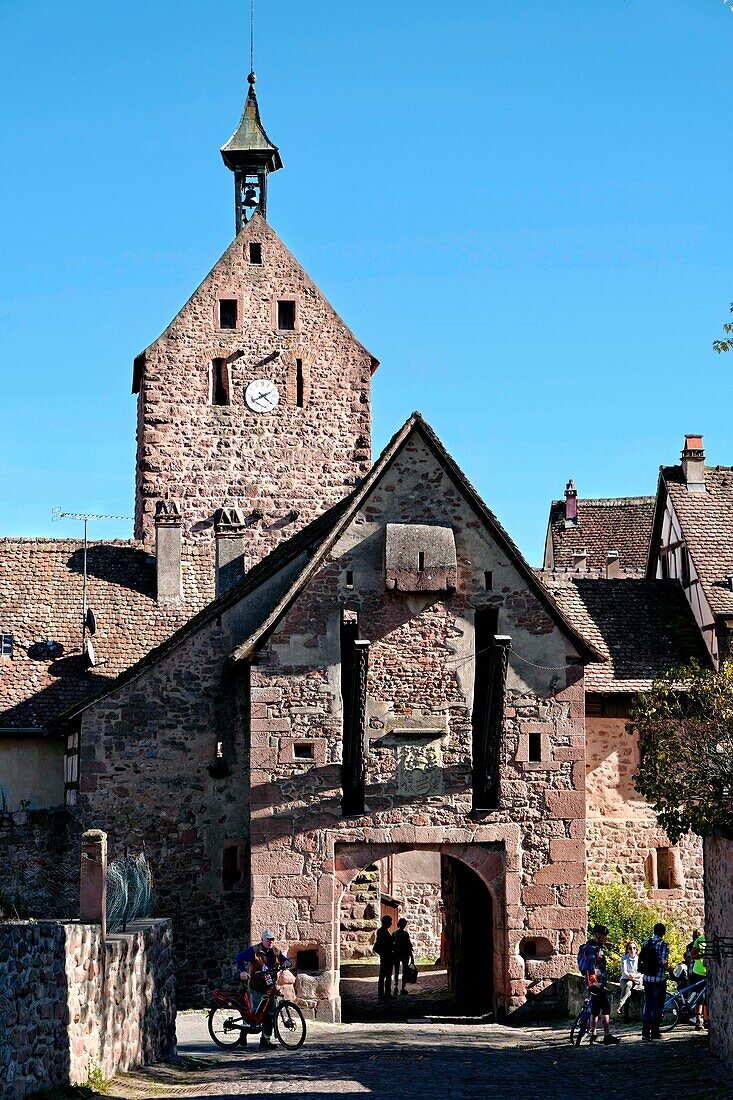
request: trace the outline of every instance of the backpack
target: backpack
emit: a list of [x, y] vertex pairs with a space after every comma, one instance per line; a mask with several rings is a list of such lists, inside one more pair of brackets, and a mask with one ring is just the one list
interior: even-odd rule
[[654, 944], [651, 939], [643, 942], [639, 955], [638, 962], [638, 972], [647, 976], [656, 976], [660, 967], [659, 957]]
[[585, 943], [579, 949], [577, 957], [577, 967], [581, 974], [586, 974], [588, 969], [587, 956], [587, 949], [590, 943]]

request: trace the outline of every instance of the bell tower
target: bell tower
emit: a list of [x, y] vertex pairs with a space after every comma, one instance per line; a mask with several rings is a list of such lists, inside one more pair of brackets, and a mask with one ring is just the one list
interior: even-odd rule
[[283, 167], [278, 148], [271, 143], [261, 123], [255, 89], [256, 75], [252, 70], [248, 76], [249, 88], [244, 108], [238, 128], [225, 145], [220, 148], [225, 165], [234, 173], [235, 207], [235, 222], [237, 235], [255, 211], [259, 211], [266, 218], [268, 175]]

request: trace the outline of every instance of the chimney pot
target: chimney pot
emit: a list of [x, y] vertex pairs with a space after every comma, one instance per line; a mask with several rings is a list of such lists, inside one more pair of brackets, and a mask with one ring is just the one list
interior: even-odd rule
[[243, 579], [245, 571], [245, 559], [244, 555], [246, 522], [241, 510], [235, 507], [218, 509], [214, 516], [215, 526], [216, 558], [215, 571], [215, 592], [217, 597], [222, 595]]
[[573, 565], [576, 570], [587, 570], [587, 548], [575, 548], [573, 551]]
[[704, 475], [705, 459], [703, 444], [703, 436], [699, 434], [686, 434], [684, 446], [681, 456], [683, 474], [689, 492], [706, 492]]
[[565, 493], [565, 527], [577, 526], [577, 490], [572, 479], [567, 482]]

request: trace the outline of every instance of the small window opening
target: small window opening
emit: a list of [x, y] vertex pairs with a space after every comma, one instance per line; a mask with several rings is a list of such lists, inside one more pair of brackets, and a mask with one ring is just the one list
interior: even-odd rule
[[242, 880], [242, 871], [240, 865], [240, 855], [241, 845], [238, 843], [230, 843], [225, 845], [223, 853], [222, 868], [222, 885], [225, 890], [230, 890], [238, 883]]
[[304, 407], [304, 380], [302, 359], [298, 358], [296, 361], [296, 407]]
[[419, 551], [418, 556], [418, 571], [424, 571], [425, 565], [425, 555], [424, 551]]
[[533, 731], [528, 734], [528, 760], [532, 762], [538, 762], [542, 760], [541, 745], [541, 733]]
[[298, 971], [319, 971], [318, 951], [315, 948], [311, 949], [298, 950], [296, 954], [296, 966]]
[[229, 394], [229, 373], [226, 360], [222, 358], [216, 358], [212, 361], [211, 376], [211, 404], [217, 406], [224, 406], [229, 405], [230, 401]]
[[681, 561], [681, 582], [684, 587], [689, 587], [691, 579], [690, 572], [690, 564], [689, 553], [687, 547], [683, 546], [680, 551]]
[[291, 331], [295, 329], [295, 301], [290, 298], [285, 300], [278, 300], [277, 305], [277, 329], [285, 331]]
[[237, 303], [236, 299], [221, 299], [219, 302], [219, 324], [221, 329], [236, 329], [237, 325]]
[[13, 635], [8, 633], [2, 633], [0, 636], [0, 657], [12, 657], [13, 651]]
[[258, 242], [249, 242], [249, 260], [250, 264], [258, 265], [262, 265], [262, 245]]
[[661, 556], [661, 571], [662, 579], [669, 579], [669, 563], [668, 556], [665, 552]]
[[216, 759], [223, 759], [224, 754], [223, 749], [223, 741], [217, 741], [216, 746]]
[[666, 847], [656, 848], [657, 862], [657, 887], [660, 889], [670, 889], [672, 885], [671, 878], [671, 868], [670, 849]]
[[296, 743], [293, 748], [293, 753], [294, 759], [301, 760], [313, 760], [314, 756], [314, 748], [312, 744], [308, 743]]
[[352, 590], [353, 590], [354, 586], [354, 576], [353, 571], [347, 569], [346, 574], [346, 588]]
[[487, 570], [489, 571], [484, 571], [484, 577], [485, 589], [488, 591], [493, 589], [493, 574], [491, 570]]

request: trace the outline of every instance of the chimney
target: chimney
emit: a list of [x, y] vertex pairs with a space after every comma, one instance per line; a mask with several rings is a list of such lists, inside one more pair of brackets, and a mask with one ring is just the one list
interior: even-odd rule
[[685, 444], [681, 455], [683, 475], [689, 492], [705, 492], [704, 467], [705, 459], [702, 435], [688, 434], [685, 437]]
[[577, 491], [572, 479], [567, 482], [565, 493], [565, 527], [577, 526]]
[[160, 604], [171, 604], [180, 602], [182, 594], [181, 553], [181, 513], [179, 503], [175, 500], [158, 500], [155, 511], [157, 599]]
[[588, 565], [586, 548], [573, 548], [573, 568], [577, 571], [586, 571]]
[[215, 587], [216, 597], [222, 595], [243, 579], [245, 572], [245, 560], [244, 556], [246, 524], [242, 512], [236, 507], [218, 509], [215, 515], [215, 538], [216, 544]]
[[609, 550], [606, 555], [606, 579], [612, 579], [619, 578], [621, 574], [619, 553], [614, 550]]

